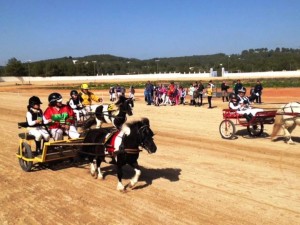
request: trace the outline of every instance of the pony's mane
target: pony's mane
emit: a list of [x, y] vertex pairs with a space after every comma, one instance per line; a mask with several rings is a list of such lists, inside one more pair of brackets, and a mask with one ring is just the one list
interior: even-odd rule
[[150, 122], [148, 118], [144, 117], [138, 120], [131, 121], [124, 124], [125, 125], [129, 127], [135, 126], [136, 125], [140, 123], [142, 124], [140, 125], [148, 125], [149, 127], [150, 123]]
[[114, 104], [118, 106], [126, 101], [126, 97], [122, 95], [121, 95], [118, 100], [118, 101]]
[[85, 131], [86, 130], [89, 129], [92, 125], [96, 124], [96, 121], [94, 116], [91, 116], [91, 117], [84, 121], [82, 127]]

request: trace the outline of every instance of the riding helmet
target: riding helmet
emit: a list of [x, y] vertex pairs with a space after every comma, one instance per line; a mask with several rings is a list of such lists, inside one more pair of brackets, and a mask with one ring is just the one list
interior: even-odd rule
[[61, 94], [54, 92], [55, 93], [51, 93], [48, 97], [48, 100], [51, 105], [54, 105], [58, 102], [62, 102], [62, 98]]
[[78, 94], [79, 93], [75, 90], [73, 90], [70, 92], [70, 96], [75, 95], [77, 96]]
[[240, 92], [245, 93], [246, 91], [244, 87], [241, 88], [237, 91]]
[[237, 97], [233, 92], [230, 96], [230, 99], [237, 99]]
[[29, 106], [33, 107], [35, 105], [42, 104], [42, 103], [39, 98], [40, 97], [34, 96], [33, 96], [29, 98]]
[[81, 85], [81, 89], [89, 89], [89, 88], [88, 84], [85, 83]]

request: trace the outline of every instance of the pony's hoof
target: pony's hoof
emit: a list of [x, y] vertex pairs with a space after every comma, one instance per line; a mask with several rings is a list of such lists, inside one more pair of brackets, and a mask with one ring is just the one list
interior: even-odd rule
[[125, 189], [125, 187], [121, 184], [123, 183], [118, 183], [117, 188], [118, 191], [124, 191]]
[[97, 179], [103, 180], [104, 178], [103, 174], [99, 173], [97, 176]]
[[92, 177], [93, 175], [93, 178], [96, 174], [96, 169], [94, 163], [91, 163], [90, 166], [90, 173]]
[[129, 187], [132, 188], [139, 182], [131, 180], [129, 184]]

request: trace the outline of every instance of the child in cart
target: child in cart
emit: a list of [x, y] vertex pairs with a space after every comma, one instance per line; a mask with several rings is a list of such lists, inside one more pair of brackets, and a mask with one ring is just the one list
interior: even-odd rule
[[72, 90], [70, 93], [71, 99], [70, 97], [69, 104], [69, 105], [73, 110], [76, 116], [77, 121], [80, 121], [80, 116], [86, 116], [87, 112], [86, 111], [83, 107], [82, 102], [79, 96], [78, 97], [78, 92], [76, 90]]
[[54, 92], [56, 93], [51, 93], [48, 97], [49, 105], [44, 114], [44, 122], [45, 124], [49, 124], [49, 129], [53, 138], [55, 141], [59, 140], [63, 140], [63, 134], [65, 133], [71, 138], [77, 138], [81, 135], [77, 132], [75, 125], [74, 127], [74, 113], [70, 106], [63, 104], [62, 103], [62, 99], [63, 101], [61, 94]]
[[89, 85], [85, 83], [81, 85], [81, 90], [78, 95], [81, 99], [82, 103], [84, 107], [87, 112], [91, 112], [93, 107], [95, 108], [99, 105], [92, 105], [92, 102], [102, 102], [102, 98], [101, 98], [97, 96], [89, 90]]
[[250, 102], [248, 98], [244, 96], [245, 91], [244, 89], [240, 89], [239, 91], [239, 95], [231, 94], [230, 97], [229, 108], [235, 110], [237, 110], [237, 113], [243, 115], [246, 119], [249, 122], [257, 112], [262, 112], [263, 110], [264, 109], [253, 108], [250, 106]]
[[40, 108], [40, 104], [42, 104], [38, 96], [33, 96], [29, 98], [27, 109], [26, 118], [28, 124], [28, 128], [29, 134], [34, 136], [35, 137], [36, 149], [36, 154], [39, 154], [38, 155], [42, 153], [43, 146], [42, 140], [44, 141], [43, 142], [48, 141], [49, 141], [50, 137], [50, 135], [43, 125], [43, 112]]

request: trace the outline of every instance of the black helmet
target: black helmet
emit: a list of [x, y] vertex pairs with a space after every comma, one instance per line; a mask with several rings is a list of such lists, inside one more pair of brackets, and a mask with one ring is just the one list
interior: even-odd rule
[[237, 96], [234, 94], [233, 94], [229, 97], [232, 99], [237, 99]]
[[237, 96], [233, 93], [229, 96], [230, 98], [231, 99], [237, 99]]
[[72, 90], [70, 93], [70, 96], [74, 95], [78, 95], [78, 92], [76, 90]]
[[48, 97], [48, 99], [49, 103], [54, 105], [55, 104], [58, 102], [61, 102], [62, 101], [62, 97], [61, 94], [57, 93], [51, 93]]
[[243, 87], [239, 89], [238, 92], [241, 93], [246, 93], [246, 89]]
[[38, 104], [42, 104], [42, 103], [39, 98], [40, 97], [34, 96], [33, 96], [29, 98], [29, 104], [28, 102], [29, 106], [33, 107], [33, 106]]

